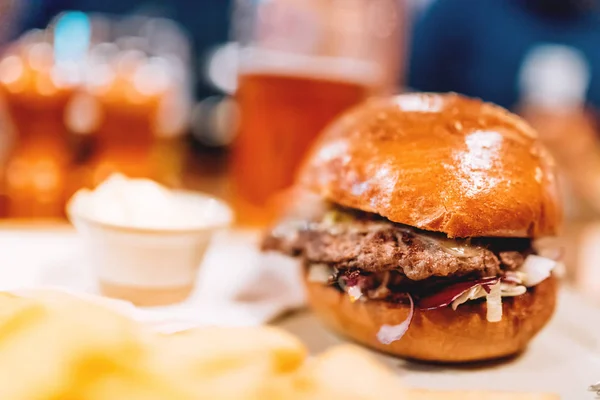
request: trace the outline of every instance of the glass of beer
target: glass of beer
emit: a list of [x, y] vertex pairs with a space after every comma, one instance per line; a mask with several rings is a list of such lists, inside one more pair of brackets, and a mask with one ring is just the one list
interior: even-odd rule
[[397, 0], [279, 0], [261, 1], [237, 0], [234, 18], [235, 35], [240, 47], [236, 98], [239, 109], [240, 123], [232, 157], [232, 173], [238, 222], [251, 225], [268, 223], [277, 211], [277, 196], [291, 186], [297, 169], [310, 145], [328, 123], [342, 112], [371, 96], [395, 89], [400, 63], [403, 9]]
[[[67, 129], [63, 121], [63, 112], [74, 88], [69, 83], [59, 79], [61, 70], [55, 61], [53, 44], [40, 32], [32, 32], [13, 45], [11, 49], [0, 58], [0, 95], [3, 99], [3, 105], [14, 134], [12, 138], [3, 169], [1, 190], [3, 199], [3, 215], [12, 218], [62, 218], [67, 195], [66, 190], [72, 160]], [[1, 132], [6, 136], [8, 132]]]
[[191, 99], [187, 51], [188, 39], [176, 24], [167, 20], [135, 16], [111, 20], [104, 17], [94, 16], [91, 20], [93, 39], [86, 60], [86, 71], [85, 78], [70, 102], [65, 118], [70, 129], [81, 137], [88, 137], [89, 150], [77, 173], [78, 186], [95, 187], [117, 171], [131, 178], [149, 178], [169, 186], [180, 186], [184, 156], [183, 141]]

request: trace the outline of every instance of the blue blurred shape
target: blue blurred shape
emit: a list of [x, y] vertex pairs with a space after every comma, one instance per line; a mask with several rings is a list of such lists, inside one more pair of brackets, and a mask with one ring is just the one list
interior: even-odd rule
[[65, 13], [59, 17], [56, 23], [54, 31], [54, 52], [56, 62], [75, 61], [81, 61], [85, 56], [89, 47], [91, 36], [91, 27], [90, 20], [87, 14], [79, 11], [70, 11]]

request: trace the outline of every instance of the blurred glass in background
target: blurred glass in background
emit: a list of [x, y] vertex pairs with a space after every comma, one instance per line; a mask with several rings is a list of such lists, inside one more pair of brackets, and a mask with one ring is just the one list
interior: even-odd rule
[[3, 131], [7, 152], [1, 175], [5, 210], [8, 216], [19, 217], [61, 216], [67, 188], [67, 175], [73, 160], [73, 155], [69, 148], [67, 131], [63, 118], [63, 112], [74, 90], [73, 82], [60, 78], [69, 72], [63, 71], [62, 66], [54, 62], [54, 54], [50, 32], [31, 31], [17, 42], [13, 42], [0, 61], [0, 91], [3, 96], [6, 119], [3, 124], [11, 127], [12, 138], [7, 130]]
[[[215, 47], [227, 43], [230, 8], [227, 0], [206, 0], [201, 2], [120, 0], [116, 1], [58, 0], [0, 0], [0, 45], [3, 49], [0, 65], [0, 216], [15, 218], [63, 217], [64, 202], [76, 188], [95, 184], [112, 171], [119, 170], [131, 176], [146, 176], [174, 186], [213, 189], [213, 172], [223, 173], [228, 140], [222, 140], [230, 131], [216, 134], [210, 119], [195, 112], [206, 97], [225, 98], [225, 93], [211, 81], [206, 71]], [[210, 143], [211, 136], [220, 139]]]
[[69, 12], [59, 15], [45, 30], [31, 30], [10, 45], [0, 61], [0, 89], [4, 99], [7, 123], [12, 127], [13, 136], [3, 171], [3, 192], [5, 214], [11, 218], [58, 217], [63, 216], [65, 200], [79, 187], [96, 185], [110, 174], [119, 171], [134, 177], [147, 177], [177, 186], [181, 173], [181, 152], [177, 150], [177, 139], [185, 132], [191, 101], [189, 71], [189, 45], [183, 32], [170, 21], [155, 18], [133, 17], [110, 20], [106, 16]]
[[242, 223], [265, 223], [276, 210], [276, 196], [292, 184], [297, 168], [310, 145], [325, 126], [343, 111], [372, 95], [393, 92], [396, 88], [402, 44], [401, 28], [405, 26], [402, 5], [394, 0], [275, 0], [258, 2], [246, 0], [237, 0], [234, 25], [239, 48], [239, 71], [236, 95], [240, 118], [238, 134], [233, 151], [232, 172], [238, 216]]

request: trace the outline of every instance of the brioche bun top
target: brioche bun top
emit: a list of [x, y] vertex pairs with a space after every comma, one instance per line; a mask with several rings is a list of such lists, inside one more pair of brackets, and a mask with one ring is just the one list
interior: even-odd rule
[[329, 126], [310, 151], [298, 177], [299, 184], [330, 201], [349, 207], [378, 214], [392, 221], [431, 231], [443, 232], [450, 237], [536, 237], [556, 235], [561, 219], [553, 161], [538, 139], [536, 132], [522, 119], [500, 107], [455, 94], [403, 94], [395, 97], [371, 100], [347, 112]]

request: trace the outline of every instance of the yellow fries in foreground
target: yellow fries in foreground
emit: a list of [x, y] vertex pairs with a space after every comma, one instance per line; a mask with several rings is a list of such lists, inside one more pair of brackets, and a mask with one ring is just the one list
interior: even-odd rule
[[240, 328], [203, 328], [166, 336], [151, 332], [107, 307], [65, 294], [55, 294], [45, 291], [36, 296], [20, 297], [0, 292], [0, 400], [282, 400], [327, 400], [332, 399], [355, 400], [421, 400], [462, 399], [493, 400], [515, 399], [524, 400], [554, 400], [555, 396], [540, 395], [463, 392], [439, 392], [405, 389], [392, 372], [380, 364], [366, 351], [351, 345], [338, 346], [314, 358], [307, 358], [306, 348], [297, 338], [281, 330], [270, 327]]

